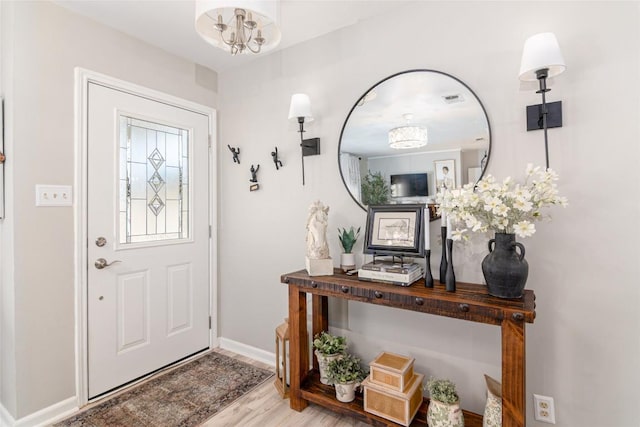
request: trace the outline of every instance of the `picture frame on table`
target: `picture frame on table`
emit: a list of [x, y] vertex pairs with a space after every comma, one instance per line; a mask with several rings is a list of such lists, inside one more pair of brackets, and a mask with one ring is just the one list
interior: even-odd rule
[[435, 179], [436, 189], [436, 193], [440, 191], [443, 187], [449, 190], [456, 188], [456, 178], [455, 159], [450, 159], [448, 160], [438, 160], [434, 161]]
[[364, 254], [405, 256], [424, 257], [424, 226], [425, 204], [370, 205], [368, 208], [364, 247]]

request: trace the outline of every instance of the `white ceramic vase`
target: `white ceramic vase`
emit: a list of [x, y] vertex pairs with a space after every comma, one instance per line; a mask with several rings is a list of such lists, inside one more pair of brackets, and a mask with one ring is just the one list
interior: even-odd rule
[[490, 377], [485, 374], [485, 378], [487, 386], [487, 399], [483, 419], [483, 427], [502, 427], [502, 402], [501, 383]]
[[463, 413], [458, 402], [451, 404], [446, 404], [437, 400], [431, 399], [429, 403], [427, 414], [427, 425], [430, 427], [464, 427], [464, 420]]
[[351, 253], [342, 253], [341, 256], [340, 266], [342, 270], [346, 273], [348, 271], [356, 269], [355, 254]]
[[347, 402], [352, 402], [355, 398], [355, 389], [361, 384], [354, 382], [343, 384], [336, 383], [335, 385], [336, 397], [338, 401], [349, 403]]
[[328, 379], [326, 374], [328, 365], [331, 361], [341, 358], [343, 354], [326, 355], [322, 354], [317, 350], [314, 351], [318, 361], [320, 374], [320, 380], [322, 384], [328, 384]]

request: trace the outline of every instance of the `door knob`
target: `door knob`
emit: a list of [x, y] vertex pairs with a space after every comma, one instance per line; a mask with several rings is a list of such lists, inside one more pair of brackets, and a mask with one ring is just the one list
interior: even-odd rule
[[112, 265], [115, 263], [122, 262], [119, 260], [115, 260], [110, 263], [105, 259], [103, 258], [98, 258], [95, 262], [94, 264], [97, 269], [104, 269], [104, 268]]

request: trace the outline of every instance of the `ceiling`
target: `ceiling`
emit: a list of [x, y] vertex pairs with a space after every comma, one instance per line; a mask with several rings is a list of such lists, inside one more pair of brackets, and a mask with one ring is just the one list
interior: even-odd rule
[[[57, 4], [165, 50], [173, 54], [220, 72], [252, 61], [257, 55], [248, 54], [232, 57], [228, 52], [214, 47], [203, 40], [195, 31], [195, 0], [52, 0]], [[277, 48], [259, 55], [267, 55], [277, 51], [336, 30], [356, 23], [361, 20], [387, 13], [404, 2], [395, 1], [333, 0], [280, 0], [280, 23], [282, 38]]]
[[[340, 150], [364, 158], [391, 157], [428, 152], [463, 151], [474, 151], [483, 152], [489, 149], [490, 132], [486, 113], [473, 92], [465, 85], [456, 79], [443, 73], [423, 70], [419, 71], [405, 72], [385, 80], [369, 91], [367, 95], [356, 104], [349, 117], [343, 131]], [[428, 134], [426, 146], [412, 149], [394, 149], [389, 146], [389, 129], [407, 125], [405, 114], [411, 114], [409, 125], [424, 127]]]

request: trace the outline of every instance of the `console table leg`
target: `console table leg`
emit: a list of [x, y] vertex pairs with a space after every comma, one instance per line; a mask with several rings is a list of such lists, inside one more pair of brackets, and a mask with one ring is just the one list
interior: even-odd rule
[[289, 285], [289, 318], [290, 352], [290, 407], [297, 411], [301, 411], [308, 406], [308, 402], [300, 397], [300, 391], [301, 385], [308, 373], [309, 359], [307, 338], [307, 325], [306, 321], [307, 311], [307, 306], [306, 293], [300, 291], [298, 287]]
[[[312, 296], [312, 337], [314, 337], [322, 331], [328, 331], [328, 297], [314, 294]], [[315, 370], [319, 370], [317, 358], [313, 357], [313, 367]]]
[[504, 319], [501, 326], [502, 336], [502, 388], [503, 422], [503, 427], [524, 427], [526, 410], [525, 397], [525, 326], [522, 320]]

